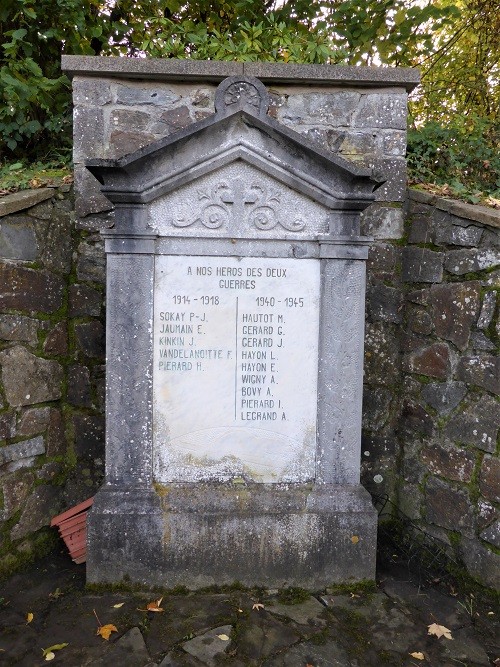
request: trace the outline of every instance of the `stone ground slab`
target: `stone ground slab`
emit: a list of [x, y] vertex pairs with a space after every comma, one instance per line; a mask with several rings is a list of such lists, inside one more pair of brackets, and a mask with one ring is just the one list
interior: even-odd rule
[[[0, 665], [21, 667], [41, 667], [46, 664], [41, 650], [66, 641], [69, 645], [57, 652], [53, 664], [84, 667], [201, 667], [221, 664], [236, 667], [413, 667], [417, 664], [426, 667], [487, 667], [500, 657], [498, 611], [487, 598], [458, 592], [451, 583], [423, 588], [412, 583], [405, 571], [383, 572], [377, 589], [371, 592], [355, 589], [351, 592], [323, 591], [307, 597], [300, 590], [296, 604], [285, 604], [290, 598], [279, 593], [228, 587], [222, 592], [144, 591], [90, 590], [85, 587], [85, 565], [74, 565], [64, 551], [58, 550], [0, 584]], [[433, 621], [451, 629], [453, 640], [430, 636], [426, 630]], [[98, 625], [113, 624], [117, 629], [107, 641], [97, 635]], [[148, 602], [161, 599], [162, 612], [145, 612]], [[426, 659], [421, 661], [411, 657], [411, 652], [422, 652]], [[27, 615], [31, 611], [34, 620], [27, 624]]]

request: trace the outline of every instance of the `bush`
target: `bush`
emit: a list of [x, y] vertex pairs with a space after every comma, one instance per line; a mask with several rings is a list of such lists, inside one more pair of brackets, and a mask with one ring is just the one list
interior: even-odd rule
[[500, 198], [500, 155], [498, 149], [500, 142], [500, 123], [478, 117], [467, 118], [458, 114], [450, 125], [442, 126], [435, 122], [428, 123], [420, 128], [410, 130], [408, 134], [408, 148], [407, 155], [410, 182], [419, 183], [431, 183], [450, 186], [451, 194], [475, 203], [479, 201], [485, 196]]

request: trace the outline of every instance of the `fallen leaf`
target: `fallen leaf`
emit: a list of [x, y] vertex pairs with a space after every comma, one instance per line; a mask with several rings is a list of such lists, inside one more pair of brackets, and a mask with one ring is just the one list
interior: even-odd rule
[[112, 624], [108, 624], [103, 626], [98, 627], [97, 631], [97, 635], [100, 635], [103, 639], [108, 640], [112, 632], [118, 632], [117, 628]]
[[216, 636], [223, 641], [229, 641], [230, 638], [229, 637], [227, 634], [221, 634]]
[[424, 654], [421, 652], [412, 652], [414, 653], [410, 653], [410, 656], [416, 659], [420, 660], [424, 660], [425, 658]]
[[52, 593], [49, 593], [49, 598], [53, 599], [57, 599], [64, 594], [62, 592], [59, 588], [55, 588], [57, 589]]
[[113, 608], [121, 608], [125, 603], [123, 602], [121, 603], [120, 603], [113, 605]]
[[142, 609], [138, 608], [139, 611], [160, 612], [164, 612], [164, 609], [160, 607], [163, 597], [155, 601], [148, 603], [146, 609]]
[[350, 595], [350, 596], [352, 599], [356, 598], [360, 598], [360, 595], [356, 594], [351, 592]]
[[[54, 651], [57, 651], [62, 649], [69, 645], [67, 644], [69, 643], [63, 643], [59, 644], [53, 645], [45, 649], [42, 649], [43, 657], [47, 660], [52, 660], [55, 656]], [[54, 655], [53, 656], [53, 657], [48, 658], [46, 657], [50, 654]]]
[[45, 659], [46, 661], [50, 661], [54, 659], [55, 657], [55, 653], [51, 651], [50, 651], [45, 655]]
[[34, 617], [34, 614], [32, 612], [28, 612], [26, 618], [26, 623], [28, 624], [32, 622]]
[[351, 541], [353, 544], [357, 544], [359, 541], [359, 537], [355, 535], [351, 537]]
[[256, 603], [252, 605], [252, 610], [256, 610], [259, 611], [260, 609], [264, 609], [264, 605], [261, 603]]
[[448, 639], [452, 640], [451, 632], [447, 627], [443, 626], [434, 623], [428, 626], [428, 634], [433, 635], [439, 638], [443, 636]]

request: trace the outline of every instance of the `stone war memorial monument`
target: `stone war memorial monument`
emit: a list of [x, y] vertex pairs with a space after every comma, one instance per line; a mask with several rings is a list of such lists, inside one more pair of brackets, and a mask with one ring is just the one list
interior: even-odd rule
[[371, 169], [333, 154], [269, 115], [270, 95], [260, 79], [242, 74], [219, 78], [213, 113], [122, 157], [88, 159], [86, 165], [115, 209], [113, 225], [103, 231], [107, 261], [106, 478], [89, 513], [87, 574], [90, 582], [132, 581], [152, 585], [199, 587], [238, 581], [246, 585], [324, 587], [331, 583], [374, 578], [377, 516], [368, 493], [360, 484], [360, 467], [365, 275], [369, 239], [360, 234], [360, 213], [371, 204], [383, 179], [374, 177]]

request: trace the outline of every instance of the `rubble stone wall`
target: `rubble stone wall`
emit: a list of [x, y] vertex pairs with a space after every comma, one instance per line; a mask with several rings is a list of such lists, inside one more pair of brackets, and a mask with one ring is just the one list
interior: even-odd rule
[[500, 283], [500, 211], [443, 199], [409, 189], [405, 204], [405, 228], [391, 237], [367, 211], [367, 225], [376, 240], [370, 251], [365, 348], [363, 483], [376, 496], [386, 496], [430, 535], [448, 544], [472, 575], [491, 587], [500, 587], [499, 569], [500, 527], [498, 504], [500, 500], [500, 468], [498, 440], [500, 421], [500, 384], [498, 298]]
[[74, 197], [70, 184], [59, 187], [18, 193], [0, 198], [0, 574], [14, 568], [24, 559], [48, 546], [55, 536], [55, 530], [39, 530], [48, 526], [52, 517], [93, 495], [101, 483], [104, 463], [104, 315], [103, 298], [105, 271], [103, 247], [99, 235], [75, 228]]

